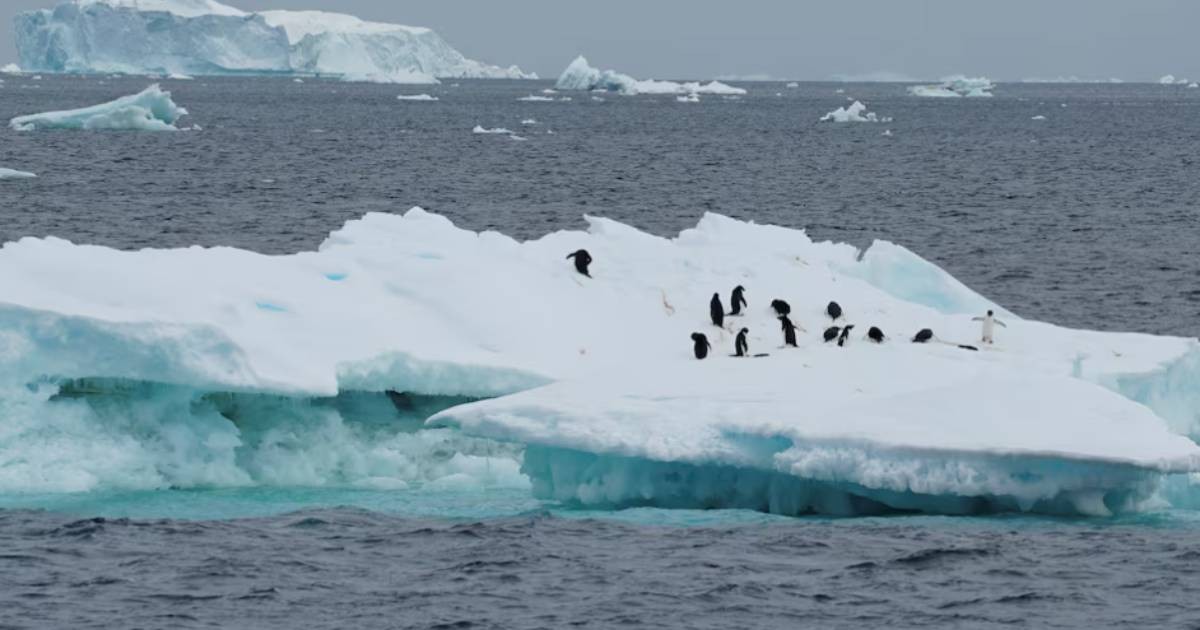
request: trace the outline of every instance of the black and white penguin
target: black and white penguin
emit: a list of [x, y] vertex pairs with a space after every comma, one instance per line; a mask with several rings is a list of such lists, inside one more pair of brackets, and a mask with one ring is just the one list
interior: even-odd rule
[[838, 338], [841, 329], [837, 326], [833, 326], [825, 330], [823, 334], [823, 338], [826, 343], [830, 342]]
[[771, 306], [777, 316], [786, 316], [790, 314], [791, 309], [789, 304], [785, 301], [778, 299], [776, 299], [771, 301]]
[[711, 347], [710, 343], [705, 335], [701, 333], [693, 333], [691, 337], [694, 343], [694, 354], [697, 359], [705, 359], [707, 356]]
[[932, 329], [920, 329], [912, 339], [912, 343], [925, 343], [929, 341], [934, 337]]
[[588, 270], [589, 265], [593, 260], [589, 253], [584, 248], [570, 254], [565, 258], [570, 259], [574, 258], [574, 265], [577, 272], [590, 278], [590, 274]]
[[841, 317], [843, 312], [842, 309], [838, 303], [832, 300], [827, 306], [826, 313], [831, 319], [835, 321]]
[[731, 308], [730, 315], [737, 316], [742, 314], [742, 308], [748, 306], [744, 296], [745, 290], [743, 286], [739, 285], [733, 289], [731, 296]]
[[725, 315], [724, 309], [718, 293], [714, 293], [710, 303], [710, 316], [713, 325], [717, 327], [723, 327], [723, 322]]
[[843, 347], [848, 339], [850, 332], [855, 326], [853, 325], [847, 325], [842, 329], [841, 333], [838, 338], [837, 343], [838, 347]]
[[876, 343], [881, 343], [884, 341], [885, 337], [881, 329], [877, 327], [873, 326], [869, 328], [867, 335], [868, 339]]
[[749, 356], [748, 342], [747, 338], [748, 332], [748, 328], [742, 328], [738, 333], [735, 340], [735, 357], [744, 357]]
[[796, 327], [792, 321], [785, 315], [781, 315], [779, 318], [784, 335], [784, 341], [785, 345], [795, 347], [797, 346], [796, 333]]

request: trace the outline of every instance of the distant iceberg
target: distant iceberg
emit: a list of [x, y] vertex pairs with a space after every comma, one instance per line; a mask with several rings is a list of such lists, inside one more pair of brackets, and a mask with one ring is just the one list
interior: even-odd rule
[[581, 55], [571, 62], [556, 81], [556, 88], [560, 90], [575, 90], [616, 92], [625, 95], [650, 94], [663, 94], [686, 95], [690, 94], [741, 95], [748, 94], [745, 89], [730, 86], [715, 80], [707, 84], [696, 82], [679, 83], [670, 81], [648, 80], [637, 80], [630, 76], [610, 70], [602, 71], [591, 66], [585, 57]]
[[35, 173], [11, 169], [5, 168], [0, 168], [0, 180], [9, 179], [25, 179], [38, 177]]
[[364, 21], [350, 15], [313, 11], [267, 11], [251, 14], [213, 0], [70, 0], [50, 9], [20, 13], [15, 20], [18, 52], [22, 67], [33, 71], [99, 73], [215, 75], [232, 74], [319, 74], [354, 80], [395, 83], [434, 83], [439, 78], [534, 78], [515, 67], [500, 68], [465, 58], [430, 29]]
[[994, 82], [984, 77], [971, 78], [960, 75], [945, 78], [939, 85], [927, 85], [911, 86], [907, 89], [913, 96], [930, 97], [992, 97], [991, 91], [994, 87]]
[[17, 64], [13, 63], [9, 63], [0, 68], [0, 73], [5, 74], [18, 74], [23, 73], [21, 69]]
[[10, 128], [20, 131], [58, 129], [172, 131], [176, 131], [175, 122], [188, 113], [186, 109], [178, 106], [172, 101], [170, 92], [164, 91], [155, 83], [136, 95], [122, 97], [110, 102], [80, 109], [19, 116], [10, 120]]
[[840, 107], [835, 110], [824, 115], [819, 121], [822, 122], [836, 122], [840, 123], [853, 122], [889, 122], [893, 119], [889, 117], [878, 117], [874, 112], [868, 112], [864, 104], [857, 100], [847, 107]]
[[510, 135], [514, 133], [510, 130], [502, 127], [494, 128], [486, 128], [480, 125], [476, 125], [472, 130], [474, 134], [482, 134], [486, 135], [490, 134], [501, 135], [509, 134]]

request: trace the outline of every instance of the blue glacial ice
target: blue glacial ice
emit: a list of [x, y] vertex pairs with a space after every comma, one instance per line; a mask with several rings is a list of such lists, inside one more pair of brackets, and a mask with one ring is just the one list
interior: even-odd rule
[[[230, 248], [124, 251], [28, 237], [0, 247], [0, 492], [58, 492], [185, 487], [300, 486], [396, 488], [457, 486], [528, 488], [539, 497], [587, 506], [744, 507], [784, 514], [918, 511], [949, 514], [1010, 511], [1097, 515], [1149, 509], [1166, 501], [1195, 506], [1195, 474], [1200, 471], [1200, 343], [1193, 339], [1071, 330], [1002, 312], [1008, 324], [994, 346], [968, 352], [957, 345], [979, 342], [974, 315], [995, 305], [903, 247], [881, 242], [862, 252], [849, 245], [812, 242], [803, 231], [742, 222], [711, 213], [674, 238], [660, 238], [610, 220], [588, 216], [588, 227], [521, 243], [500, 233], [461, 230], [442, 217], [414, 208], [402, 216], [372, 213], [333, 232], [317, 251], [275, 257]], [[732, 335], [707, 323], [707, 300], [739, 284], [746, 286], [750, 307], [736, 324], [749, 328], [752, 350], [770, 357], [731, 359]], [[843, 304], [846, 322], [882, 327], [890, 340], [877, 346], [854, 334], [844, 349], [822, 343], [819, 334], [830, 297]], [[796, 349], [779, 350], [780, 332], [767, 304], [776, 297], [791, 301], [794, 321], [807, 328]], [[580, 278], [562, 257], [584, 247], [595, 257], [591, 279]], [[691, 358], [689, 334], [706, 331], [716, 351], [706, 362]], [[928, 327], [937, 333], [934, 344], [908, 344], [912, 332]]]
[[202, 75], [247, 74], [313, 74], [367, 81], [401, 83], [434, 83], [438, 77], [471, 78], [534, 78], [515, 67], [502, 68], [467, 59], [430, 29], [364, 21], [351, 15], [314, 11], [267, 11], [251, 14], [213, 0], [69, 0], [49, 9], [19, 13], [15, 20], [17, 46], [21, 67], [28, 71], [55, 72]]
[[119, 98], [110, 102], [79, 109], [18, 116], [10, 120], [10, 128], [19, 131], [28, 131], [57, 129], [104, 130], [178, 131], [175, 124], [181, 117], [187, 115], [187, 110], [177, 105], [171, 98], [171, 94], [154, 84], [137, 94]]

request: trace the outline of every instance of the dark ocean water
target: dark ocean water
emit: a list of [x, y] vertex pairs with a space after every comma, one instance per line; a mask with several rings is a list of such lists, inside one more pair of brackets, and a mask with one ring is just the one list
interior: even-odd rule
[[[1024, 316], [1080, 327], [1197, 335], [1200, 313], [1200, 91], [1154, 85], [1000, 85], [993, 99], [919, 99], [890, 84], [750, 84], [747, 98], [682, 104], [669, 97], [572, 96], [571, 102], [518, 102], [549, 83], [474, 82], [419, 88], [278, 79], [166, 81], [201, 130], [170, 134], [0, 131], [0, 166], [38, 172], [37, 180], [0, 180], [0, 241], [45, 234], [121, 248], [227, 244], [276, 254], [314, 248], [329, 231], [367, 211], [399, 212], [419, 204], [474, 229], [492, 228], [523, 238], [581, 226], [584, 212], [611, 217], [663, 235], [691, 226], [705, 210], [807, 229], [813, 237], [867, 245], [874, 237], [895, 241], [934, 261], [976, 289]], [[865, 627], [1200, 628], [1200, 516], [1182, 511], [1110, 520], [995, 518], [786, 519], [739, 512], [575, 512], [511, 490], [496, 493], [419, 495], [286, 490], [156, 491], [128, 496], [0, 497], [0, 628], [508, 628], [619, 627], [724, 628]], [[150, 80], [6, 77], [0, 92], [0, 121], [21, 114], [93, 104], [142, 89]], [[893, 122], [852, 125], [817, 124], [819, 116], [847, 102], [856, 97]], [[527, 141], [470, 133], [475, 125], [513, 128]], [[399, 92], [435, 94], [436, 103], [399, 102]]]

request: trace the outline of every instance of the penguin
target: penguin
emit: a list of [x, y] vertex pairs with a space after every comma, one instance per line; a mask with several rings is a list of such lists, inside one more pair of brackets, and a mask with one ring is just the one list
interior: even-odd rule
[[828, 328], [824, 331], [823, 336], [824, 342], [828, 343], [838, 338], [840, 332], [840, 328], [836, 326]]
[[748, 329], [743, 327], [738, 333], [735, 340], [735, 357], [744, 357], [749, 356], [747, 336], [748, 334]]
[[785, 301], [778, 299], [776, 299], [771, 301], [771, 306], [777, 316], [786, 316], [790, 314], [791, 309], [789, 304]]
[[710, 315], [713, 325], [719, 328], [723, 327], [723, 322], [725, 315], [724, 309], [718, 293], [714, 293], [710, 303]]
[[701, 333], [693, 333], [691, 337], [694, 343], [694, 351], [695, 357], [699, 360], [705, 359], [707, 356], [711, 346], [706, 336]]
[[831, 318], [831, 320], [835, 321], [842, 316], [842, 309], [838, 303], [834, 301], [832, 301], [827, 305], [826, 312]]
[[742, 308], [748, 306], [744, 296], [745, 287], [738, 285], [733, 290], [731, 296], [731, 308], [730, 315], [737, 316], [742, 314]]
[[574, 265], [577, 272], [590, 278], [590, 274], [588, 270], [589, 265], [593, 260], [589, 253], [584, 248], [570, 254], [565, 258], [570, 259], [574, 258]]
[[932, 329], [921, 329], [912, 339], [912, 343], [925, 343], [931, 340], [934, 335]]
[[885, 337], [881, 329], [872, 325], [868, 331], [867, 335], [868, 339], [878, 344], [883, 342]]
[[983, 343], [994, 344], [994, 335], [995, 325], [999, 325], [1003, 327], [1007, 328], [1006, 324], [1000, 320], [995, 318], [993, 310], [987, 310], [986, 316], [973, 318], [972, 321], [978, 321], [982, 322], [982, 327], [981, 340]]
[[850, 332], [855, 326], [853, 325], [848, 325], [843, 328], [839, 337], [838, 336], [837, 345], [842, 348], [848, 339]]
[[785, 315], [781, 315], [779, 318], [784, 335], [784, 342], [786, 346], [797, 347], [796, 332], [796, 327], [792, 321]]

